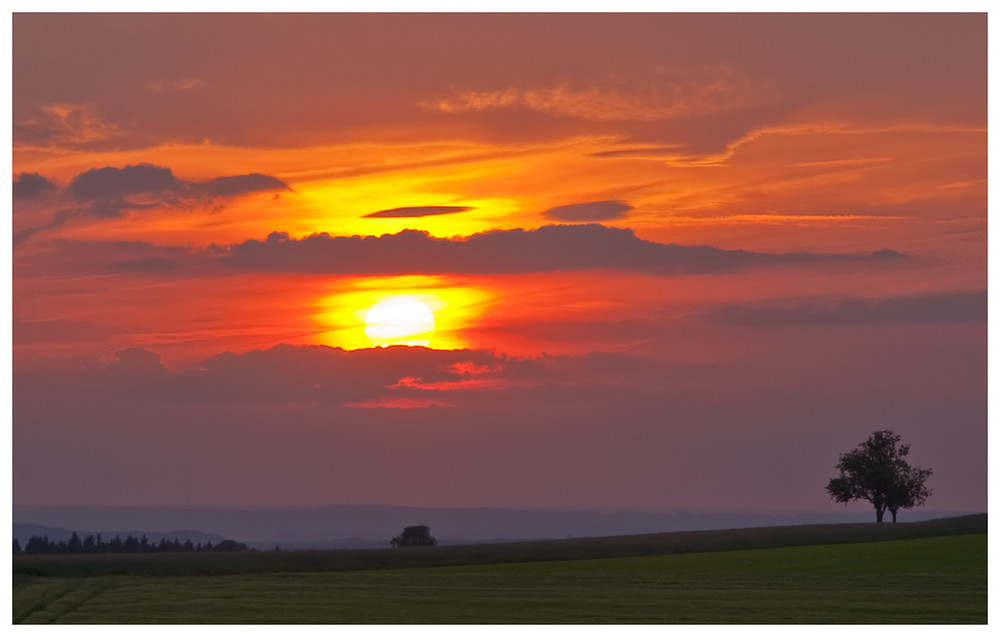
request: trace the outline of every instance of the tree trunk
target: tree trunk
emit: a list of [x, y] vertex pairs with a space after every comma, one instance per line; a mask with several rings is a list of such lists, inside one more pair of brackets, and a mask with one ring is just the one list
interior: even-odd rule
[[897, 522], [897, 511], [893, 510], [894, 511], [891, 511], [892, 518], [892, 522], [895, 523]]
[[883, 520], [885, 509], [877, 508], [876, 509], [877, 523], [883, 523]]

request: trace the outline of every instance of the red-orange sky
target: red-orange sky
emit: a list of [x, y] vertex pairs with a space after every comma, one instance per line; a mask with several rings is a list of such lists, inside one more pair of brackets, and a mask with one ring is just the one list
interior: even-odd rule
[[[13, 15], [13, 442], [15, 503], [212, 506], [378, 503], [403, 505], [838, 511], [823, 490], [839, 456], [877, 429], [894, 428], [912, 448], [912, 463], [933, 468], [931, 509], [986, 511], [987, 18], [985, 14], [503, 14]], [[367, 311], [393, 295], [416, 298], [433, 314], [434, 330], [407, 345], [382, 348], [366, 334]]]

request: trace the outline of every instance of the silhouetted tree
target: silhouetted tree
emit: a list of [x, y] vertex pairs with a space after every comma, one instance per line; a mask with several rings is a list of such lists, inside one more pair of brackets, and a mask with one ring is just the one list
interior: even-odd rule
[[40, 537], [32, 536], [25, 545], [24, 551], [28, 554], [47, 553], [51, 552], [50, 545], [47, 536]]
[[72, 553], [80, 553], [82, 550], [82, 542], [79, 537], [75, 530], [72, 534], [67, 546], [67, 552]]
[[401, 535], [394, 537], [389, 544], [394, 547], [435, 546], [438, 540], [431, 536], [429, 526], [423, 525], [405, 527]]
[[[156, 549], [159, 552], [180, 552], [186, 550], [177, 538], [170, 540], [164, 537], [160, 541]], [[193, 551], [193, 544], [192, 549]]]
[[240, 543], [230, 539], [226, 539], [219, 542], [212, 550], [218, 552], [245, 551], [249, 549], [248, 544]]
[[13, 538], [13, 553], [14, 555], [18, 555], [22, 553], [22, 549], [20, 544], [17, 538]]
[[931, 490], [925, 486], [925, 482], [932, 474], [932, 470], [928, 469], [915, 468], [907, 466], [901, 473], [897, 482], [888, 495], [887, 502], [887, 507], [892, 516], [892, 521], [897, 522], [897, 514], [900, 509], [909, 510], [916, 506], [921, 506], [931, 494]]
[[900, 444], [901, 437], [890, 430], [881, 430], [873, 433], [855, 449], [841, 455], [836, 467], [840, 472], [840, 478], [830, 479], [826, 489], [833, 500], [845, 503], [855, 500], [867, 500], [875, 507], [877, 523], [882, 523], [885, 511], [889, 510], [895, 523], [898, 509], [909, 509], [923, 504], [932, 492], [925, 485], [926, 479], [932, 474], [932, 470], [911, 467], [904, 458], [908, 455], [910, 446]]

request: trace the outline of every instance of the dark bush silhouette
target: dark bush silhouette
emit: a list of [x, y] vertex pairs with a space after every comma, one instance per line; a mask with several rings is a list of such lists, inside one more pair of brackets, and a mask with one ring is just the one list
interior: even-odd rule
[[437, 540], [431, 536], [429, 527], [425, 525], [405, 527], [401, 535], [395, 537], [390, 541], [391, 546], [398, 548], [403, 547], [428, 546], [436, 546]]
[[925, 485], [926, 479], [932, 474], [931, 470], [911, 466], [903, 459], [909, 452], [909, 445], [899, 445], [901, 437], [890, 430], [875, 431], [854, 450], [841, 455], [836, 467], [840, 472], [840, 477], [831, 479], [826, 488], [832, 499], [845, 503], [854, 500], [867, 500], [875, 507], [876, 523], [882, 523], [885, 510], [890, 511], [894, 523], [899, 509], [909, 509], [923, 504], [932, 492]]

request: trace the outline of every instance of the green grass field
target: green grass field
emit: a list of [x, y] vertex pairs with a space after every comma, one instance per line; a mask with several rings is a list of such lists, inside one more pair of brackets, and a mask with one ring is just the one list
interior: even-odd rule
[[887, 541], [672, 554], [637, 557], [355, 570], [199, 575], [111, 575], [64, 577], [14, 575], [13, 623], [313, 623], [474, 624], [533, 623], [591, 624], [612, 623], [987, 623], [987, 535], [982, 533]]

